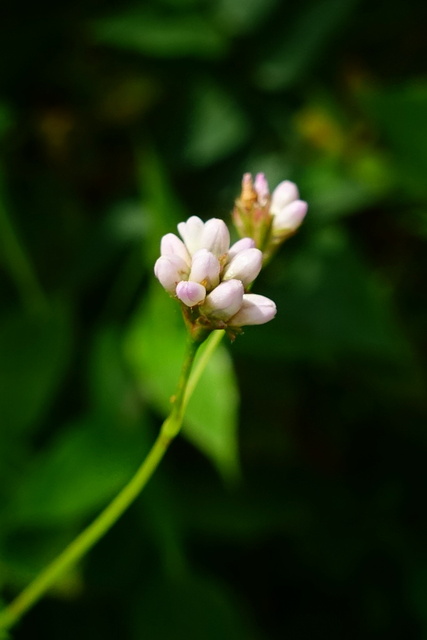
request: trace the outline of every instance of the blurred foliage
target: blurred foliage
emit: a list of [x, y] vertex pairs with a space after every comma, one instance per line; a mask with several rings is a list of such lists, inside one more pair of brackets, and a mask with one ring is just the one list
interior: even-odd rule
[[174, 391], [184, 337], [179, 311], [152, 278], [160, 237], [188, 215], [228, 217], [243, 171], [264, 171], [273, 185], [285, 178], [295, 180], [310, 206], [307, 222], [257, 281], [255, 289], [277, 301], [279, 312], [273, 323], [249, 329], [231, 345], [222, 344], [190, 406], [184, 430], [144, 494], [81, 564], [66, 576], [11, 634], [16, 639], [52, 638], [277, 640], [386, 638], [427, 638], [427, 519], [424, 513], [427, 399], [427, 295], [427, 147], [426, 4], [416, 0], [372, 4], [364, 0], [305, 0], [293, 4], [276, 0], [134, 0], [119, 6], [107, 0], [44, 2], [22, 6], [8, 2], [2, 6], [0, 72], [0, 587], [7, 602], [88, 523], [132, 475], [154, 438]]

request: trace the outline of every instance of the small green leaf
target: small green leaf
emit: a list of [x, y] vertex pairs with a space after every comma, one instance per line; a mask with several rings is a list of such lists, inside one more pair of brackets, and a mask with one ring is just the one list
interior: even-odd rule
[[[169, 298], [156, 282], [149, 297], [135, 317], [125, 342], [125, 350], [128, 360], [134, 371], [142, 393], [166, 418], [171, 408], [170, 399], [175, 391], [185, 351], [186, 333], [178, 304]], [[225, 348], [220, 346], [216, 351], [210, 361], [189, 403], [183, 425], [183, 434], [196, 446], [213, 461], [223, 475], [228, 476], [235, 475], [238, 469], [237, 432], [237, 416], [238, 394], [231, 360]]]

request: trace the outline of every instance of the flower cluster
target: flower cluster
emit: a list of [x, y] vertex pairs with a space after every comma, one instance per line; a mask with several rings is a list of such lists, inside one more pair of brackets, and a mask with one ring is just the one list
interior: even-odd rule
[[236, 201], [233, 213], [233, 221], [241, 237], [249, 236], [255, 240], [255, 246], [264, 252], [264, 262], [270, 258], [272, 254], [282, 242], [295, 233], [305, 217], [308, 206], [306, 202], [299, 199], [299, 192], [297, 186], [292, 182], [286, 180], [280, 183], [270, 195], [269, 185], [263, 173], [258, 173], [253, 182], [251, 174], [247, 173], [243, 177], [241, 195]]
[[166, 291], [181, 301], [185, 318], [190, 327], [197, 327], [209, 330], [222, 328], [232, 330], [247, 325], [264, 324], [276, 315], [276, 307], [273, 301], [261, 295], [248, 293], [249, 288], [261, 270], [263, 258], [262, 253], [255, 245], [255, 241], [249, 237], [242, 238], [230, 247], [230, 235], [227, 227], [223, 220], [213, 218], [204, 223], [200, 218], [194, 216], [177, 225], [181, 239], [173, 233], [166, 234], [161, 241], [161, 256], [156, 262], [154, 271], [156, 276]]

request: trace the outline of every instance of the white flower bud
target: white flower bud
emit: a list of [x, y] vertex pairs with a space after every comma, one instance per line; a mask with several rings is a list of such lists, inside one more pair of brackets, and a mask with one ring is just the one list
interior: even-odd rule
[[192, 307], [198, 304], [204, 300], [206, 295], [206, 290], [204, 286], [199, 283], [190, 281], [182, 281], [177, 284], [176, 290], [176, 295], [183, 303], [189, 307]]
[[161, 256], [176, 255], [183, 259], [187, 263], [190, 268], [191, 265], [191, 258], [187, 249], [182, 241], [173, 233], [169, 233], [162, 237], [161, 242]]
[[292, 182], [287, 180], [281, 182], [274, 190], [272, 194], [271, 204], [270, 209], [270, 213], [274, 216], [279, 214], [285, 206], [298, 199], [299, 197], [299, 192], [297, 186]]
[[215, 257], [215, 255], [206, 249], [199, 249], [193, 256], [189, 278], [189, 280], [203, 284], [208, 290], [210, 290], [217, 286], [219, 282], [220, 266], [219, 260]]
[[202, 240], [202, 236], [205, 224], [198, 216], [192, 216], [185, 222], [178, 223], [178, 230], [190, 254], [192, 255], [199, 249], [203, 247]]
[[154, 272], [156, 276], [164, 288], [170, 293], [175, 293], [176, 285], [183, 279], [188, 277], [189, 268], [186, 262], [180, 257], [176, 255], [161, 256], [155, 263]]
[[233, 279], [219, 284], [206, 298], [205, 302], [201, 308], [202, 313], [212, 318], [226, 321], [231, 317], [237, 313], [241, 306], [243, 301], [243, 296], [244, 290], [242, 281]]
[[205, 223], [202, 235], [202, 243], [201, 247], [211, 251], [215, 256], [219, 257], [228, 251], [230, 243], [230, 236], [229, 231], [224, 221], [220, 219], [212, 218]]
[[261, 270], [262, 264], [262, 253], [259, 249], [251, 248], [238, 252], [237, 254], [226, 267], [222, 279], [225, 280], [236, 279], [241, 280], [244, 286], [246, 286], [253, 282]]
[[273, 319], [277, 311], [275, 303], [265, 296], [254, 294], [244, 294], [241, 308], [228, 322], [229, 327], [236, 327], [248, 325], [261, 325]]
[[276, 235], [288, 232], [294, 232], [301, 224], [307, 212], [308, 206], [306, 202], [299, 200], [295, 200], [286, 206], [278, 213], [273, 218], [272, 226], [273, 234]]
[[255, 247], [255, 241], [251, 238], [247, 237], [239, 240], [233, 244], [230, 248], [228, 252], [228, 263], [233, 258], [241, 251]]

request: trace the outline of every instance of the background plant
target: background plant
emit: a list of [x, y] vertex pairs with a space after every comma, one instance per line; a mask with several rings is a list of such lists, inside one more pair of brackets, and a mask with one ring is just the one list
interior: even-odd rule
[[310, 219], [259, 278], [259, 288], [278, 303], [279, 314], [272, 324], [248, 330], [230, 349], [219, 350], [191, 408], [184, 434], [143, 497], [86, 560], [16, 629], [16, 638], [208, 638], [420, 638], [427, 632], [424, 491], [426, 393], [425, 297], [427, 149], [424, 2], [395, 0], [385, 7], [362, 1], [312, 0], [293, 5], [275, 1], [155, 1], [125, 5], [117, 12], [112, 3], [70, 2], [5, 7], [1, 24], [0, 99], [1, 167], [0, 200], [1, 272], [0, 373], [0, 580], [8, 600], [89, 521], [133, 473], [161, 422], [174, 387], [184, 345], [180, 314], [151, 276], [160, 237], [188, 216], [223, 217], [230, 211], [243, 171], [265, 171], [273, 185], [285, 177], [295, 181], [310, 206]]

